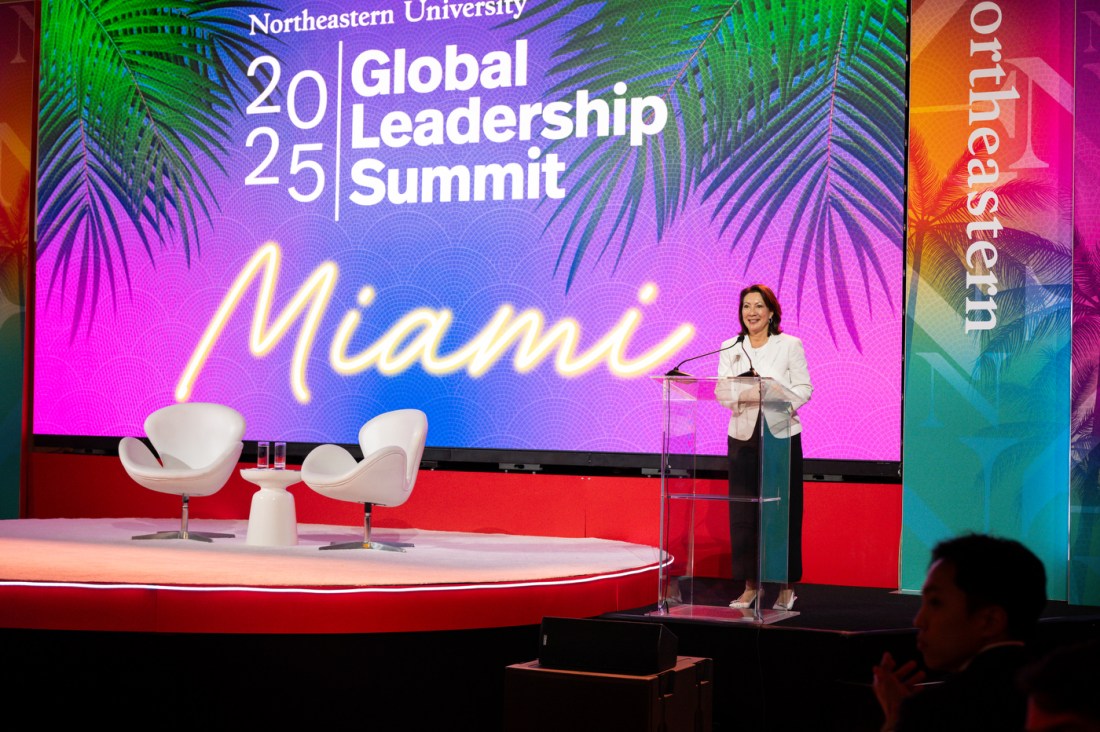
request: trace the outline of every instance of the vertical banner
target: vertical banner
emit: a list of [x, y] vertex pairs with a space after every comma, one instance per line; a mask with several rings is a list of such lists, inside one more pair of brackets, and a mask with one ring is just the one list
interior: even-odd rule
[[1074, 277], [1071, 484], [1070, 558], [1069, 598], [1072, 603], [1100, 604], [1100, 449], [1100, 415], [1096, 411], [1098, 376], [1100, 369], [1100, 199], [1096, 190], [1100, 175], [1100, 0], [1078, 0], [1076, 7], [1076, 26], [1074, 204]]
[[33, 2], [0, 3], [0, 89], [4, 90], [4, 103], [0, 111], [0, 519], [19, 517], [23, 418], [23, 400], [26, 287], [28, 268], [29, 223], [32, 209], [30, 182], [33, 118], [35, 46], [37, 39]]
[[1065, 598], [1069, 495], [1070, 355], [1072, 242], [1074, 3], [1066, 0], [922, 0], [912, 4], [906, 318], [906, 371], [903, 423], [904, 498], [899, 586], [907, 591], [920, 588], [932, 547], [941, 539], [971, 530], [1019, 539], [1040, 556], [1048, 569], [1050, 597]]

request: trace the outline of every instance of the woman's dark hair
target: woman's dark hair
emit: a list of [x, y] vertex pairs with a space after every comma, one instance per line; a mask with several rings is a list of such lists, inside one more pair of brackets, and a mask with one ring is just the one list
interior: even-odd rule
[[775, 294], [768, 286], [761, 284], [753, 284], [741, 290], [738, 311], [738, 317], [741, 325], [740, 336], [748, 335], [748, 330], [742, 317], [742, 309], [747, 295], [755, 292], [761, 296], [766, 307], [773, 313], [768, 325], [768, 335], [779, 335], [782, 331], [780, 325], [782, 316], [779, 302]]

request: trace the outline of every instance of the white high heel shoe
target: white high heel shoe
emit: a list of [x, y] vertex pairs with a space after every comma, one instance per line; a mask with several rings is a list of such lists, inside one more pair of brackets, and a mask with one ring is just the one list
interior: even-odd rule
[[793, 609], [797, 596], [792, 588], [788, 588], [780, 591], [779, 595], [772, 609], [787, 611], [791, 611]]
[[763, 594], [757, 589], [746, 588], [740, 597], [730, 602], [729, 607], [735, 609], [751, 609], [761, 596]]

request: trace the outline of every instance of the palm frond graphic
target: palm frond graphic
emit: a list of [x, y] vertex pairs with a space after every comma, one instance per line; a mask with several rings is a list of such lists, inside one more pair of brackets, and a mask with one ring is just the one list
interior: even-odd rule
[[1097, 409], [1098, 386], [1100, 382], [1100, 241], [1086, 242], [1078, 230], [1074, 240], [1073, 315], [1071, 406], [1072, 449], [1074, 475], [1083, 478], [1078, 483], [1092, 486], [1092, 506], [1100, 502], [1097, 498], [1097, 476], [1100, 471], [1100, 413]]
[[154, 258], [154, 243], [163, 247], [177, 237], [189, 261], [200, 249], [194, 233], [200, 216], [209, 217], [210, 188], [199, 165], [201, 158], [218, 165], [233, 122], [227, 112], [238, 107], [244, 91], [233, 78], [244, 78], [249, 60], [262, 47], [248, 37], [248, 26], [233, 9], [271, 7], [246, 0], [230, 3], [213, 0], [48, 0], [43, 3], [43, 36], [40, 93], [39, 148], [42, 165], [39, 172], [39, 257], [55, 248], [49, 291], [64, 290], [73, 278], [76, 290], [70, 337], [75, 338], [82, 318], [90, 326], [104, 285], [114, 302], [120, 283], [129, 284], [129, 264], [123, 229], [135, 232], [147, 257]]
[[30, 208], [30, 176], [28, 172], [19, 183], [14, 198], [6, 205], [0, 205], [0, 296], [4, 297], [11, 303], [20, 307], [25, 305], [26, 270], [28, 259]]
[[[672, 117], [663, 132], [634, 147], [621, 137], [597, 138], [588, 143], [567, 174], [567, 193], [551, 217], [569, 221], [557, 262], [569, 288], [587, 257], [622, 256], [641, 208], [651, 206], [659, 237], [692, 200], [703, 200], [747, 272], [761, 244], [769, 233], [786, 241], [779, 281], [792, 270], [797, 281], [818, 278], [820, 304], [832, 331], [836, 308], [851, 340], [860, 347], [851, 284], [860, 282], [869, 308], [874, 284], [886, 291], [894, 275], [884, 271], [879, 248], [881, 240], [900, 250], [903, 244], [903, 212], [896, 191], [902, 190], [904, 163], [904, 65], [906, 25], [905, 4], [894, 0], [742, 0], [735, 2], [670, 2], [642, 7], [628, 0], [554, 2], [545, 0], [524, 12], [525, 35], [536, 34], [576, 17], [562, 38], [550, 73], [561, 96], [585, 87], [596, 97], [612, 95], [615, 82], [627, 82], [630, 96], [660, 96], [666, 100]], [[609, 221], [609, 234], [599, 234], [601, 222]]]

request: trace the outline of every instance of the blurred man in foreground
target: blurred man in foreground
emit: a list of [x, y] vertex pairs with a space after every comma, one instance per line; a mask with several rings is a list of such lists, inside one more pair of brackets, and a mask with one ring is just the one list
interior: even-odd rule
[[913, 624], [918, 628], [917, 647], [928, 670], [948, 674], [942, 684], [921, 686], [926, 674], [914, 660], [899, 666], [888, 653], [874, 670], [874, 691], [885, 716], [884, 732], [975, 730], [1019, 732], [1024, 729], [1026, 700], [1016, 683], [1019, 672], [1031, 659], [1025, 643], [1031, 636], [1046, 602], [1046, 576], [1041, 560], [1019, 542], [974, 533], [936, 545], [922, 591], [922, 604]]
[[1027, 732], [1100, 732], [1100, 642], [1093, 640], [1088, 643], [1056, 649], [1039, 663], [1025, 670], [1021, 680], [1022, 689], [1027, 693]]

